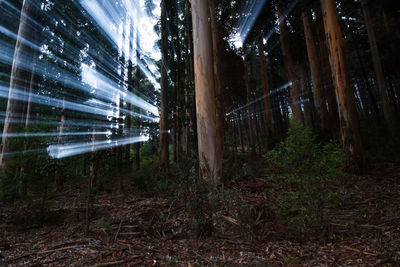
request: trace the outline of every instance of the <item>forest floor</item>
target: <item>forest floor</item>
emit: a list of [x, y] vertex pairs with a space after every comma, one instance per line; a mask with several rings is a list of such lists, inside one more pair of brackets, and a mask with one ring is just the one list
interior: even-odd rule
[[[270, 186], [263, 176], [243, 179], [226, 183], [225, 188], [236, 192], [237, 198], [232, 205], [246, 205], [246, 209], [240, 214], [236, 214], [227, 209], [222, 209], [214, 214], [213, 225], [214, 230], [211, 236], [198, 238], [193, 233], [190, 216], [180, 200], [171, 192], [164, 194], [154, 191], [144, 193], [126, 186], [125, 193], [106, 193], [98, 194], [93, 205], [88, 237], [84, 235], [85, 223], [85, 202], [82, 194], [71, 189], [59, 193], [51, 201], [51, 213], [54, 219], [46, 224], [39, 226], [34, 224], [35, 216], [31, 205], [21, 204], [12, 206], [0, 204], [0, 266], [201, 266], [205, 265], [214, 266], [400, 266], [400, 164], [378, 164], [364, 176], [349, 175], [344, 189], [348, 195], [346, 212], [332, 221], [330, 239], [322, 240], [312, 234], [294, 232], [278, 222], [268, 207]], [[21, 228], [18, 218], [29, 225]]]

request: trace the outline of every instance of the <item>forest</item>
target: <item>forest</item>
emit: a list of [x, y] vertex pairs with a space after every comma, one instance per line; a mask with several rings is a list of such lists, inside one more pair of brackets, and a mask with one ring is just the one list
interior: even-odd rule
[[2, 128], [0, 152], [0, 266], [386, 266], [400, 266], [400, 2], [396, 0], [0, 0], [0, 124]]

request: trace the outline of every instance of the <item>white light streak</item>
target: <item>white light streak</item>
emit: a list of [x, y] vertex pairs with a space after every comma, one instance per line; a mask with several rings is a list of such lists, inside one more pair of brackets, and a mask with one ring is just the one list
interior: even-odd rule
[[102, 141], [90, 142], [79, 143], [67, 145], [51, 145], [47, 147], [47, 151], [50, 157], [58, 159], [78, 155], [95, 151], [102, 150], [125, 145], [141, 142], [145, 142], [149, 140], [149, 137], [143, 135], [141, 136], [132, 137], [128, 138], [124, 138], [113, 140], [106, 140]]
[[84, 64], [82, 66], [82, 81], [94, 88], [91, 92], [96, 98], [99, 98], [114, 102], [116, 104], [120, 101], [115, 99], [115, 96], [121, 95], [125, 101], [132, 105], [142, 109], [149, 112], [158, 117], [159, 115], [159, 111], [157, 107], [148, 103], [141, 98], [134, 94], [128, 91], [119, 89], [117, 84], [88, 66]]
[[0, 137], [16, 138], [29, 137], [43, 137], [62, 136], [81, 136], [100, 135], [111, 135], [111, 131], [107, 131], [103, 132], [73, 132], [65, 133], [67, 132], [61, 133], [61, 134], [57, 132], [47, 133], [14, 133], [4, 134], [0, 134]]

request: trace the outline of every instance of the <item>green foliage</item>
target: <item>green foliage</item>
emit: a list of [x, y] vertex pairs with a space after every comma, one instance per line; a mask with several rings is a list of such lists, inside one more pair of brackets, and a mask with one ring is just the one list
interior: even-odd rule
[[214, 214], [222, 210], [229, 212], [233, 201], [237, 199], [237, 195], [235, 191], [231, 190], [226, 190], [218, 179], [216, 182], [210, 182], [203, 179], [197, 174], [194, 166], [190, 171], [188, 176], [184, 178], [182, 182], [178, 187], [178, 194], [183, 197], [180, 197], [182, 204], [190, 215], [193, 229], [197, 236], [206, 236], [211, 234], [212, 228], [212, 219]]
[[130, 177], [130, 180], [133, 186], [142, 191], [148, 191], [152, 188], [154, 187], [154, 176], [146, 171], [145, 169], [140, 169], [142, 170], [138, 170], [132, 173]]
[[340, 146], [332, 141], [325, 144], [319, 144], [311, 129], [291, 120], [288, 138], [280, 144], [277, 148], [267, 153], [266, 157], [270, 165], [270, 169], [278, 178], [269, 180], [276, 186], [271, 194], [275, 197], [275, 202], [270, 206], [274, 211], [281, 215], [288, 225], [297, 230], [303, 230], [310, 228], [325, 234], [328, 229], [330, 219], [332, 215], [331, 209], [337, 207], [338, 203], [338, 198], [337, 193], [334, 188], [335, 183], [344, 175], [343, 171], [345, 158]]
[[189, 175], [182, 185], [183, 190], [182, 191], [183, 196], [182, 199], [182, 203], [192, 218], [192, 225], [193, 229], [197, 236], [207, 236], [211, 234], [212, 228], [212, 215], [209, 201], [208, 197], [209, 193], [208, 185], [205, 180], [201, 179], [196, 172], [194, 168], [192, 168]]
[[100, 218], [100, 219], [95, 221], [95, 227], [101, 229], [108, 231], [111, 231], [112, 229], [111, 225], [107, 222], [106, 222], [104, 218]]

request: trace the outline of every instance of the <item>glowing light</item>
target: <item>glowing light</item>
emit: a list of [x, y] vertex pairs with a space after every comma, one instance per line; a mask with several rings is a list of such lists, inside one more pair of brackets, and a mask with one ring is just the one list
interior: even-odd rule
[[250, 105], [255, 103], [265, 98], [266, 97], [276, 93], [292, 85], [293, 83], [291, 82], [289, 82], [276, 89], [270, 91], [269, 93], [262, 96], [258, 98], [251, 101], [245, 105], [239, 107], [227, 113], [226, 112], [226, 116], [228, 116], [237, 111], [245, 108]]
[[0, 137], [16, 138], [27, 137], [42, 137], [61, 136], [81, 136], [100, 135], [111, 135], [111, 131], [107, 131], [105, 132], [65, 132], [60, 134], [55, 132], [51, 133], [14, 133], [4, 134], [0, 134]]
[[66, 145], [51, 145], [47, 147], [47, 151], [50, 157], [59, 159], [62, 158], [78, 155], [90, 152], [107, 149], [120, 146], [141, 142], [145, 142], [149, 140], [149, 137], [143, 135], [134, 137], [117, 139], [115, 140], [106, 140], [102, 141], [78, 143], [74, 144]]
[[237, 27], [237, 31], [233, 38], [233, 42], [234, 46], [238, 49], [242, 47], [243, 46], [243, 42], [246, 40], [247, 36], [254, 25], [255, 22], [263, 8], [266, 2], [266, 0], [250, 0], [252, 1], [247, 1], [245, 6], [242, 11], [242, 14], [245, 14], [245, 18], [244, 18], [239, 22], [239, 26]]
[[120, 95], [123, 96], [124, 100], [132, 105], [140, 108], [151, 113], [156, 116], [158, 116], [159, 112], [157, 107], [148, 103], [141, 98], [134, 94], [128, 91], [123, 91], [119, 89], [117, 84], [98, 72], [84, 64], [82, 66], [82, 81], [94, 88], [95, 89], [90, 92], [98, 98], [101, 98], [106, 100], [111, 101], [118, 104], [120, 99], [116, 100], [115, 97]]

